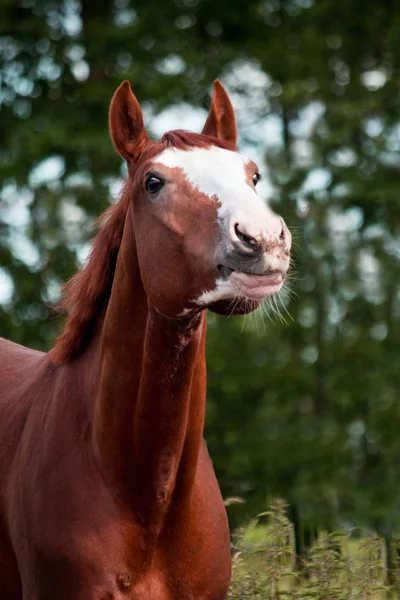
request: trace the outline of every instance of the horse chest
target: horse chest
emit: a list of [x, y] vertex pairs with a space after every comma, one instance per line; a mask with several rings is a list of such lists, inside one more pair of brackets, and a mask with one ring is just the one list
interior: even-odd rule
[[[34, 600], [53, 600], [55, 592], [58, 600], [156, 600], [221, 600], [225, 597], [230, 577], [229, 533], [223, 503], [213, 471], [204, 447], [190, 501], [181, 500], [167, 513], [163, 527], [156, 537], [141, 524], [134, 513], [121, 507], [103, 481], [93, 476], [89, 479], [81, 477], [76, 467], [75, 478], [56, 479], [56, 484], [49, 478], [45, 487], [44, 480], [39, 487], [47, 492], [31, 497], [32, 481], [26, 491], [30, 501], [26, 530], [15, 529], [14, 534], [14, 547], [24, 588], [35, 590]], [[9, 516], [17, 523], [22, 523], [16, 498], [15, 513]], [[30, 541], [29, 548], [18, 543], [27, 537]], [[60, 471], [63, 466], [61, 460], [58, 464]], [[41, 572], [40, 580], [35, 576]]]

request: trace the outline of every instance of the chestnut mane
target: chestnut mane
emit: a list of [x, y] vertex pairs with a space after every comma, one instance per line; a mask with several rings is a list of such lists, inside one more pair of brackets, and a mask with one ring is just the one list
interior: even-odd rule
[[[119, 248], [121, 243], [125, 220], [129, 204], [129, 192], [130, 186], [128, 180], [121, 192], [119, 201], [107, 209], [96, 223], [100, 225], [100, 229], [94, 240], [90, 254], [85, 267], [76, 273], [64, 286], [62, 298], [57, 308], [62, 312], [69, 312], [63, 332], [58, 338], [52, 357], [55, 362], [60, 364], [65, 363], [75, 358], [84, 351], [90, 341], [100, 315], [107, 305], [111, 291]], [[138, 158], [138, 162], [152, 149], [158, 152], [165, 148], [175, 148], [181, 150], [189, 150], [193, 148], [204, 148], [215, 146], [233, 151], [237, 151], [234, 146], [218, 138], [189, 132], [181, 130], [173, 130], [164, 134], [159, 143], [152, 143], [150, 148], [145, 148]]]

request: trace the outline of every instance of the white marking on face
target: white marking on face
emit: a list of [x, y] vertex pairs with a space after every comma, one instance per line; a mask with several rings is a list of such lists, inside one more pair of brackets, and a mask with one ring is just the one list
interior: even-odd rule
[[184, 170], [188, 181], [200, 191], [210, 197], [217, 196], [222, 203], [222, 196], [232, 201], [229, 192], [248, 187], [246, 183], [245, 165], [249, 162], [249, 158], [234, 152], [214, 146], [205, 148], [193, 148], [186, 150], [171, 148], [165, 150], [155, 158], [155, 162], [160, 163], [170, 168], [180, 168]]
[[217, 302], [221, 300], [226, 300], [231, 299], [237, 296], [237, 292], [233, 286], [229, 279], [221, 279], [223, 278], [215, 280], [215, 288], [212, 290], [204, 292], [198, 299], [194, 301], [197, 305], [204, 306]]
[[170, 168], [179, 168], [183, 170], [188, 181], [202, 193], [219, 202], [218, 216], [222, 223], [232, 221], [242, 224], [244, 230], [255, 237], [259, 235], [268, 236], [280, 227], [278, 218], [271, 210], [257, 195], [255, 191], [247, 182], [246, 167], [251, 160], [241, 154], [214, 146], [206, 148], [194, 148], [186, 150], [171, 148], [165, 150], [154, 159], [154, 163], [160, 163]]

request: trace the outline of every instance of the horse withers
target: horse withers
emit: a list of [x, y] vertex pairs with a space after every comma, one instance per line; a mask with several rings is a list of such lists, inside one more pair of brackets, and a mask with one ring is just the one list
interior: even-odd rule
[[149, 139], [138, 103], [126, 81], [117, 89], [110, 107], [110, 131], [116, 149], [128, 164], [128, 177], [119, 201], [106, 212], [86, 267], [67, 284], [63, 302], [69, 313], [64, 330], [52, 351], [44, 354], [0, 340], [0, 596], [2, 600], [222, 600], [227, 594], [231, 571], [229, 531], [225, 508], [203, 437], [206, 396], [206, 308], [224, 314], [251, 312], [266, 297], [279, 292], [289, 268], [291, 236], [284, 222], [257, 197], [258, 166], [236, 150], [237, 134], [234, 111], [224, 88], [216, 81], [209, 115], [201, 135], [178, 130], [167, 132], [158, 143]]

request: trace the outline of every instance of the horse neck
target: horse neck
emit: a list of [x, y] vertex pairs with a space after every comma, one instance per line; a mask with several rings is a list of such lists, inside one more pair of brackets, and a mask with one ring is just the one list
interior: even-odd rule
[[205, 313], [186, 319], [172, 319], [162, 316], [149, 304], [142, 284], [135, 245], [132, 221], [128, 212], [117, 263], [111, 294], [104, 321], [100, 345], [100, 374], [93, 429], [95, 447], [102, 469], [120, 494], [127, 498], [134, 498], [135, 508], [144, 520], [157, 522], [166, 511], [172, 500], [174, 490], [179, 490], [179, 495], [188, 499], [193, 485], [202, 438], [205, 408]]

